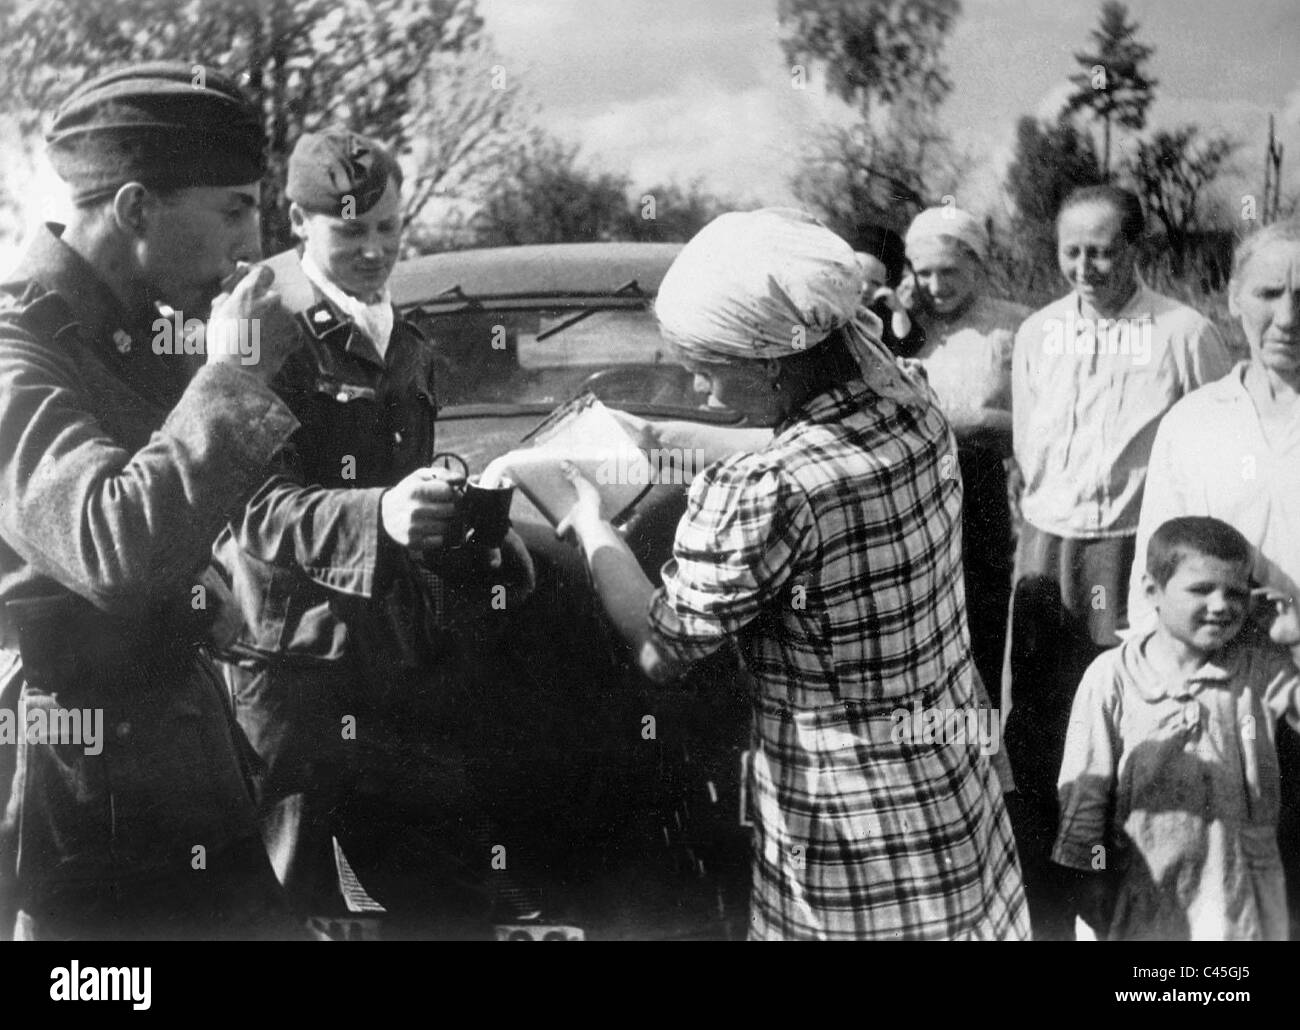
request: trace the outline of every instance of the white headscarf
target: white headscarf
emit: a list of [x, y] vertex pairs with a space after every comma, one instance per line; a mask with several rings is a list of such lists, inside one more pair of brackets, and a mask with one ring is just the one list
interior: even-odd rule
[[982, 222], [970, 213], [951, 205], [927, 208], [916, 216], [907, 230], [905, 248], [911, 254], [918, 244], [947, 237], [960, 241], [970, 248], [981, 263], [987, 260], [989, 248], [989, 238]]
[[687, 358], [704, 361], [750, 360], [788, 357], [821, 343], [837, 329], [843, 329], [846, 342], [870, 386], [889, 396], [908, 388], [895, 362], [881, 341], [882, 322], [860, 302], [865, 276], [850, 245], [804, 211], [786, 208], [723, 214], [711, 222], [685, 245], [661, 282], [655, 309], [663, 337]]

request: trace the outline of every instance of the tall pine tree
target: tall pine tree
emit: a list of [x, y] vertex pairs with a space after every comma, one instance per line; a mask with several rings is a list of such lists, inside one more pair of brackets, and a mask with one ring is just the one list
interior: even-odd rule
[[1099, 26], [1091, 34], [1094, 50], [1075, 53], [1075, 58], [1083, 69], [1069, 79], [1076, 88], [1066, 102], [1069, 112], [1086, 111], [1102, 123], [1103, 139], [1100, 171], [1105, 182], [1110, 180], [1112, 130], [1115, 125], [1136, 131], [1145, 127], [1147, 110], [1154, 98], [1154, 89], [1158, 82], [1147, 75], [1145, 65], [1155, 51], [1152, 47], [1139, 43], [1135, 37], [1140, 25], [1129, 21], [1127, 6], [1114, 0], [1102, 3]]

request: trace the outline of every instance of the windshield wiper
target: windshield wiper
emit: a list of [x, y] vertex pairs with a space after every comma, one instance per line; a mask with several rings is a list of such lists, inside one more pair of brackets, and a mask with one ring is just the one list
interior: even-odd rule
[[[536, 335], [535, 340], [540, 342], [569, 328], [588, 318], [599, 311], [607, 309], [598, 307], [584, 309]], [[620, 296], [633, 295], [641, 297], [646, 296], [634, 278], [611, 292], [613, 296]]]
[[429, 314], [435, 313], [430, 310], [435, 305], [441, 306], [445, 304], [458, 303], [457, 307], [439, 308], [437, 314], [452, 314], [472, 310], [480, 310], [484, 307], [479, 299], [465, 293], [461, 285], [457, 284], [442, 291], [427, 301], [413, 306], [413, 310], [419, 310]]

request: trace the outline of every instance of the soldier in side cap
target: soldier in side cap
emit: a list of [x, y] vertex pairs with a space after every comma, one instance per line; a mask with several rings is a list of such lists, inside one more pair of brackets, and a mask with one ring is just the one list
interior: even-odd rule
[[473, 934], [489, 929], [490, 900], [482, 883], [491, 858], [490, 843], [465, 832], [480, 819], [456, 740], [458, 642], [443, 615], [472, 608], [488, 612], [492, 585], [505, 584], [518, 600], [531, 588], [532, 566], [521, 540], [510, 533], [499, 556], [479, 552], [456, 537], [460, 483], [433, 470], [435, 415], [434, 348], [393, 306], [385, 286], [398, 255], [402, 227], [400, 167], [381, 143], [345, 130], [303, 135], [289, 159], [286, 193], [300, 248], [271, 260], [288, 296], [292, 279], [302, 348], [288, 361], [274, 384], [301, 422], [279, 472], [258, 493], [215, 550], [243, 604], [246, 625], [227, 666], [239, 720], [267, 767], [261, 785], [265, 838], [277, 873], [304, 917], [343, 915], [335, 842], [352, 860], [364, 886], [388, 909], [442, 918], [442, 932]]
[[[56, 113], [47, 140], [52, 165], [71, 188], [76, 207], [68, 225], [46, 224], [0, 291], [0, 798], [0, 933], [24, 939], [144, 938], [281, 936], [292, 931], [284, 900], [262, 848], [243, 755], [217, 671], [203, 647], [221, 583], [209, 567], [210, 549], [222, 526], [263, 481], [298, 420], [267, 385], [296, 341], [267, 273], [244, 264], [258, 256], [259, 181], [265, 169], [261, 117], [232, 81], [210, 70], [196, 81], [193, 65], [168, 63], [125, 67], [76, 88]], [[196, 347], [156, 349], [161, 303], [200, 329]], [[204, 349], [203, 322], [260, 334], [258, 361], [235, 347]]]

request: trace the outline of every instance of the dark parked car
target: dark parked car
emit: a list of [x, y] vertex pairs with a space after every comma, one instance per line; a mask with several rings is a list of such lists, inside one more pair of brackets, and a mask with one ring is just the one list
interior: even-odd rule
[[[579, 557], [525, 498], [517, 494], [511, 517], [538, 565], [537, 591], [482, 648], [470, 650], [473, 729], [467, 732], [483, 766], [491, 815], [522, 870], [545, 887], [547, 914], [582, 928], [589, 938], [742, 937], [745, 932], [749, 833], [741, 823], [740, 762], [748, 737], [749, 709], [734, 653], [716, 654], [674, 690], [655, 688], [633, 669], [624, 648], [606, 627]], [[586, 390], [607, 404], [652, 419], [672, 418], [739, 424], [736, 414], [706, 407], [659, 337], [651, 308], [661, 278], [679, 249], [675, 244], [603, 243], [500, 248], [425, 256], [399, 264], [390, 282], [395, 303], [435, 341], [440, 357], [438, 449], [462, 455], [473, 473], [521, 442], [554, 408]], [[685, 485], [668, 483], [654, 486], [625, 520], [626, 537], [647, 573], [656, 581], [685, 505]]]

